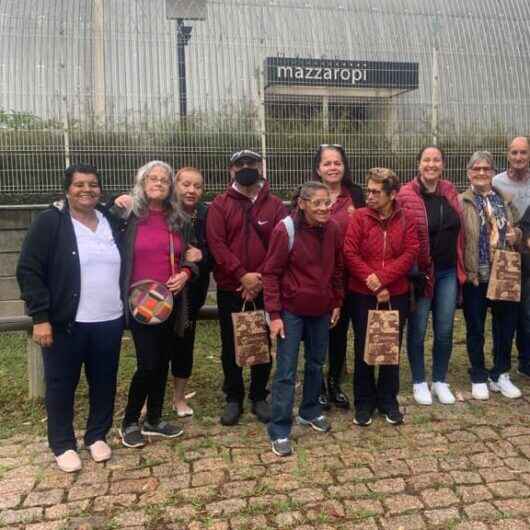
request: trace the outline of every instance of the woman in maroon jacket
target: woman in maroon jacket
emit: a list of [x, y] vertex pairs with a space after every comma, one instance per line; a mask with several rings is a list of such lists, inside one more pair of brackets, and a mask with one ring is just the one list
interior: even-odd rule
[[399, 365], [380, 365], [376, 384], [373, 367], [366, 364], [363, 359], [369, 309], [376, 309], [377, 304], [389, 302], [392, 308], [400, 312], [400, 341], [408, 310], [409, 272], [417, 257], [419, 244], [414, 224], [396, 204], [395, 199], [400, 187], [398, 178], [391, 170], [384, 168], [374, 168], [369, 170], [367, 177], [367, 208], [361, 208], [354, 213], [348, 228], [344, 244], [345, 264], [350, 274], [348, 288], [349, 292], [348, 309], [353, 322], [355, 336], [354, 345], [355, 362], [354, 369], [354, 388], [355, 424], [363, 426], [370, 425], [376, 407], [390, 424], [400, 424], [404, 420], [397, 401], [399, 386]]
[[[350, 165], [344, 149], [340, 144], [321, 144], [314, 158], [313, 169], [313, 179], [322, 181], [330, 187], [331, 209], [331, 217], [338, 223], [343, 239], [352, 214], [355, 209], [365, 206], [363, 191], [361, 187], [353, 183]], [[324, 379], [319, 400], [325, 410], [332, 403], [339, 408], [348, 409], [350, 404], [347, 397], [340, 387], [345, 364], [347, 345], [347, 338], [350, 319], [347, 312], [343, 311], [337, 324], [329, 332], [329, 364], [327, 382], [327, 389]], [[343, 284], [348, 285], [346, 276]]]
[[343, 298], [342, 239], [338, 225], [330, 217], [331, 202], [328, 186], [318, 182], [309, 182], [301, 187], [295, 212], [277, 225], [273, 232], [262, 274], [264, 287], [265, 307], [271, 318], [271, 338], [278, 341], [277, 366], [272, 386], [272, 412], [268, 430], [272, 443], [272, 451], [279, 456], [287, 456], [292, 452], [289, 438], [292, 426], [292, 416], [299, 347], [303, 337], [305, 348], [305, 363], [303, 396], [297, 420], [300, 424], [307, 425], [320, 432], [327, 432], [332, 428], [324, 416], [318, 399], [322, 380], [322, 368], [328, 346], [329, 328], [337, 323]]

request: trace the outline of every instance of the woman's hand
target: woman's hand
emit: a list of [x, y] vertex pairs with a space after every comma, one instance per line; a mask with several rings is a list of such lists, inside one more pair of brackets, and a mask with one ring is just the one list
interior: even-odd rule
[[371, 273], [366, 279], [365, 283], [370, 290], [375, 292], [381, 288], [381, 283], [379, 279], [375, 273]]
[[332, 311], [330, 321], [330, 328], [332, 328], [337, 324], [340, 317], [340, 308], [334, 308]]
[[189, 262], [196, 263], [201, 261], [203, 256], [201, 250], [197, 248], [190, 245], [188, 249], [185, 254], [185, 260]]
[[390, 295], [388, 289], [383, 289], [376, 295], [377, 297], [377, 302], [380, 303], [385, 303], [389, 302], [390, 298]]
[[283, 320], [278, 318], [271, 321], [270, 326], [270, 335], [271, 341], [274, 341], [278, 336], [282, 338], [283, 339], [285, 339], [285, 334]]
[[131, 209], [133, 204], [133, 200], [131, 196], [126, 194], [124, 194], [119, 196], [115, 199], [114, 203], [118, 208], [127, 209]]
[[51, 324], [48, 322], [42, 322], [44, 323], [34, 324], [33, 329], [33, 333], [32, 338], [35, 343], [42, 347], [50, 347], [53, 343], [53, 334]]
[[171, 292], [175, 294], [181, 291], [184, 287], [189, 277], [188, 272], [183, 271], [178, 273], [171, 277], [169, 279], [166, 283], [166, 285]]

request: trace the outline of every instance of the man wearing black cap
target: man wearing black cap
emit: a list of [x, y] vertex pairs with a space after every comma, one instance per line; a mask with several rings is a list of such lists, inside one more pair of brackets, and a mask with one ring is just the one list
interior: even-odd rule
[[[222, 361], [224, 376], [223, 390], [226, 396], [227, 404], [220, 420], [223, 425], [236, 425], [242, 413], [245, 394], [242, 371], [235, 361], [233, 328], [231, 314], [242, 310], [244, 300], [252, 300], [258, 308], [263, 308], [261, 269], [266, 255], [271, 233], [275, 225], [288, 214], [281, 200], [270, 192], [269, 184], [263, 177], [263, 158], [258, 154], [249, 150], [235, 152], [230, 159], [229, 170], [231, 181], [226, 191], [215, 198], [209, 209], [207, 220], [207, 243], [215, 261], [213, 274], [217, 284], [217, 299], [222, 347]], [[265, 424], [270, 418], [270, 406], [266, 400], [271, 363], [251, 367], [249, 398], [252, 402], [252, 412]]]

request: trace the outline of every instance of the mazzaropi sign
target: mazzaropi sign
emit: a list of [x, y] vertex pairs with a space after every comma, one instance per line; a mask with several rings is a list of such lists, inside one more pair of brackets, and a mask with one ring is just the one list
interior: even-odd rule
[[409, 90], [418, 88], [418, 63], [364, 61], [290, 58], [278, 57], [268, 57], [265, 62], [266, 86], [277, 85], [320, 86], [376, 88], [399, 88]]

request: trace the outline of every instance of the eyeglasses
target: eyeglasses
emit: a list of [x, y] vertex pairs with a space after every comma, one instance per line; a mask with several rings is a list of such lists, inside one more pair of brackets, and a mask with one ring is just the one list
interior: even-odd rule
[[305, 201], [315, 208], [324, 208], [328, 209], [331, 207], [332, 203], [333, 202], [329, 199], [312, 199], [314, 200], [308, 199], [304, 199]]
[[367, 193], [366, 191], [367, 196], [372, 195], [376, 196], [376, 197], [381, 195], [381, 190], [369, 189], [367, 189]]
[[154, 175], [149, 175], [147, 179], [150, 183], [157, 183], [161, 184], [165, 186], [169, 186], [170, 182], [168, 178], [166, 177], [161, 177]]
[[491, 167], [487, 166], [482, 166], [480, 167], [472, 167], [470, 170], [471, 172], [476, 173], [478, 174], [483, 172], [485, 173], [489, 173], [493, 171], [493, 170]]
[[247, 159], [240, 159], [233, 163], [233, 166], [237, 168], [241, 168], [245, 166], [250, 167], [256, 167], [259, 165], [259, 161], [255, 160]]
[[319, 150], [320, 150], [328, 148], [337, 149], [343, 151], [344, 151], [344, 147], [342, 145], [338, 144], [320, 144], [319, 146]]

